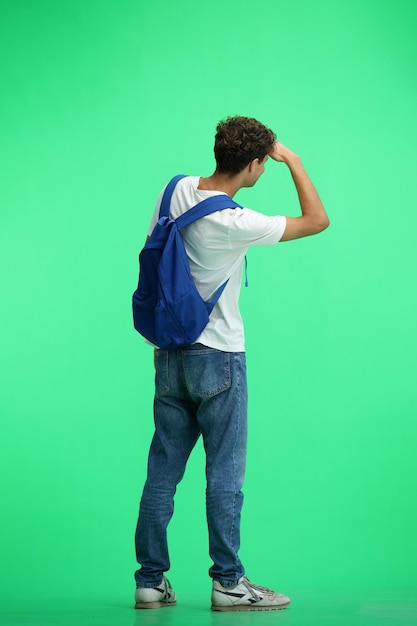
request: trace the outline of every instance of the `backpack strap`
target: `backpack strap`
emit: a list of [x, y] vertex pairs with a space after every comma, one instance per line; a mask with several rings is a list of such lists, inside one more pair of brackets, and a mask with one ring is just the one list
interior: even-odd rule
[[[220, 194], [207, 198], [188, 210], [176, 219], [177, 228], [182, 229], [200, 218], [222, 209], [229, 208], [244, 208], [225, 194]], [[169, 217], [171, 199], [175, 188], [177, 184], [185, 175], [180, 174], [171, 179], [165, 189], [161, 202], [159, 214], [159, 218], [164, 217]]]
[[[184, 213], [175, 220], [178, 230], [182, 229], [197, 220], [216, 211], [228, 208], [243, 208], [242, 206], [235, 202], [228, 196], [225, 194], [220, 194], [205, 199]], [[229, 280], [228, 278], [217, 290], [209, 302], [206, 302], [209, 314], [219, 299], [225, 288]]]
[[[175, 220], [178, 230], [182, 229], [197, 220], [216, 211], [228, 208], [243, 208], [241, 205], [235, 202], [226, 194], [221, 194], [209, 197], [194, 206], [181, 215]], [[164, 217], [169, 217], [171, 199], [175, 188], [177, 184], [186, 175], [178, 175], [171, 179], [165, 189], [160, 206], [159, 218]], [[209, 314], [223, 292], [228, 282], [229, 278], [219, 287], [210, 301], [206, 303], [208, 307]]]
[[210, 301], [207, 303], [210, 307], [209, 314], [219, 299], [229, 281], [229, 279], [227, 279], [217, 290]]
[[235, 202], [228, 196], [225, 194], [221, 194], [207, 198], [185, 212], [175, 220], [178, 228], [181, 229], [187, 226], [193, 222], [205, 216], [220, 210], [228, 208], [243, 208], [242, 206]]
[[161, 202], [159, 214], [159, 218], [164, 217], [169, 217], [170, 204], [174, 189], [179, 181], [186, 176], [181, 174], [171, 179], [165, 189]]

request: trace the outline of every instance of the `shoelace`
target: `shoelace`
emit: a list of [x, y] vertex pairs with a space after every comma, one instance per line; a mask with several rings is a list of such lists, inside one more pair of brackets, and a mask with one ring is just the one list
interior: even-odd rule
[[272, 589], [251, 583], [251, 581], [245, 577], [243, 581], [242, 581], [248, 589], [253, 590], [259, 591], [265, 595], [270, 596], [275, 594], [275, 593]]

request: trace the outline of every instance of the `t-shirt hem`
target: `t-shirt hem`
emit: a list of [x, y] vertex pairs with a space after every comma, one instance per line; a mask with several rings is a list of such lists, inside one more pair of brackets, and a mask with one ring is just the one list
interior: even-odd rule
[[[234, 345], [225, 345], [220, 343], [208, 341], [200, 340], [195, 342], [191, 345], [198, 343], [200, 343], [205, 346], [210, 348], [225, 352], [245, 352], [245, 347], [240, 344]], [[160, 350], [159, 346], [156, 346], [149, 341], [145, 339], [144, 342], [149, 345], [155, 349]]]
[[222, 343], [213, 341], [206, 341], [202, 338], [194, 343], [200, 343], [205, 346], [211, 348], [221, 351], [228, 352], [245, 352], [245, 346], [241, 344], [230, 345], [226, 345]]

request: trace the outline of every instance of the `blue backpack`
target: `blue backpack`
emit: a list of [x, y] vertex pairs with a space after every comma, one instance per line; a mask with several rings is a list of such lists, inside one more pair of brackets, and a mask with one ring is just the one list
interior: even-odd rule
[[225, 194], [210, 197], [199, 203], [174, 220], [169, 217], [171, 198], [176, 185], [184, 176], [179, 174], [169, 182], [165, 190], [160, 207], [159, 219], [149, 239], [139, 255], [140, 268], [138, 286], [133, 294], [132, 302], [134, 326], [137, 331], [153, 344], [163, 349], [171, 349], [192, 344], [205, 328], [209, 320], [209, 316], [225, 287], [228, 281], [220, 286], [210, 301], [204, 301], [198, 292], [191, 274], [188, 259], [180, 230], [204, 216], [222, 209], [242, 207]]

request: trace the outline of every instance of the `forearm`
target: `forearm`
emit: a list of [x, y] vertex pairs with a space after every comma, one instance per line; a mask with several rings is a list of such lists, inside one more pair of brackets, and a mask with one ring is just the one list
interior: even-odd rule
[[289, 169], [297, 191], [302, 215], [308, 218], [312, 223], [317, 225], [317, 231], [324, 230], [329, 224], [329, 220], [328, 216], [317, 191], [306, 171], [298, 155], [291, 156], [285, 160]]
[[281, 240], [284, 241], [316, 234], [327, 228], [330, 222], [318, 193], [303, 166], [299, 156], [281, 143], [276, 142], [271, 150], [270, 155], [275, 161], [282, 162], [288, 166], [296, 188], [299, 200], [301, 211], [301, 216], [295, 218], [287, 217], [287, 221], [286, 228]]

